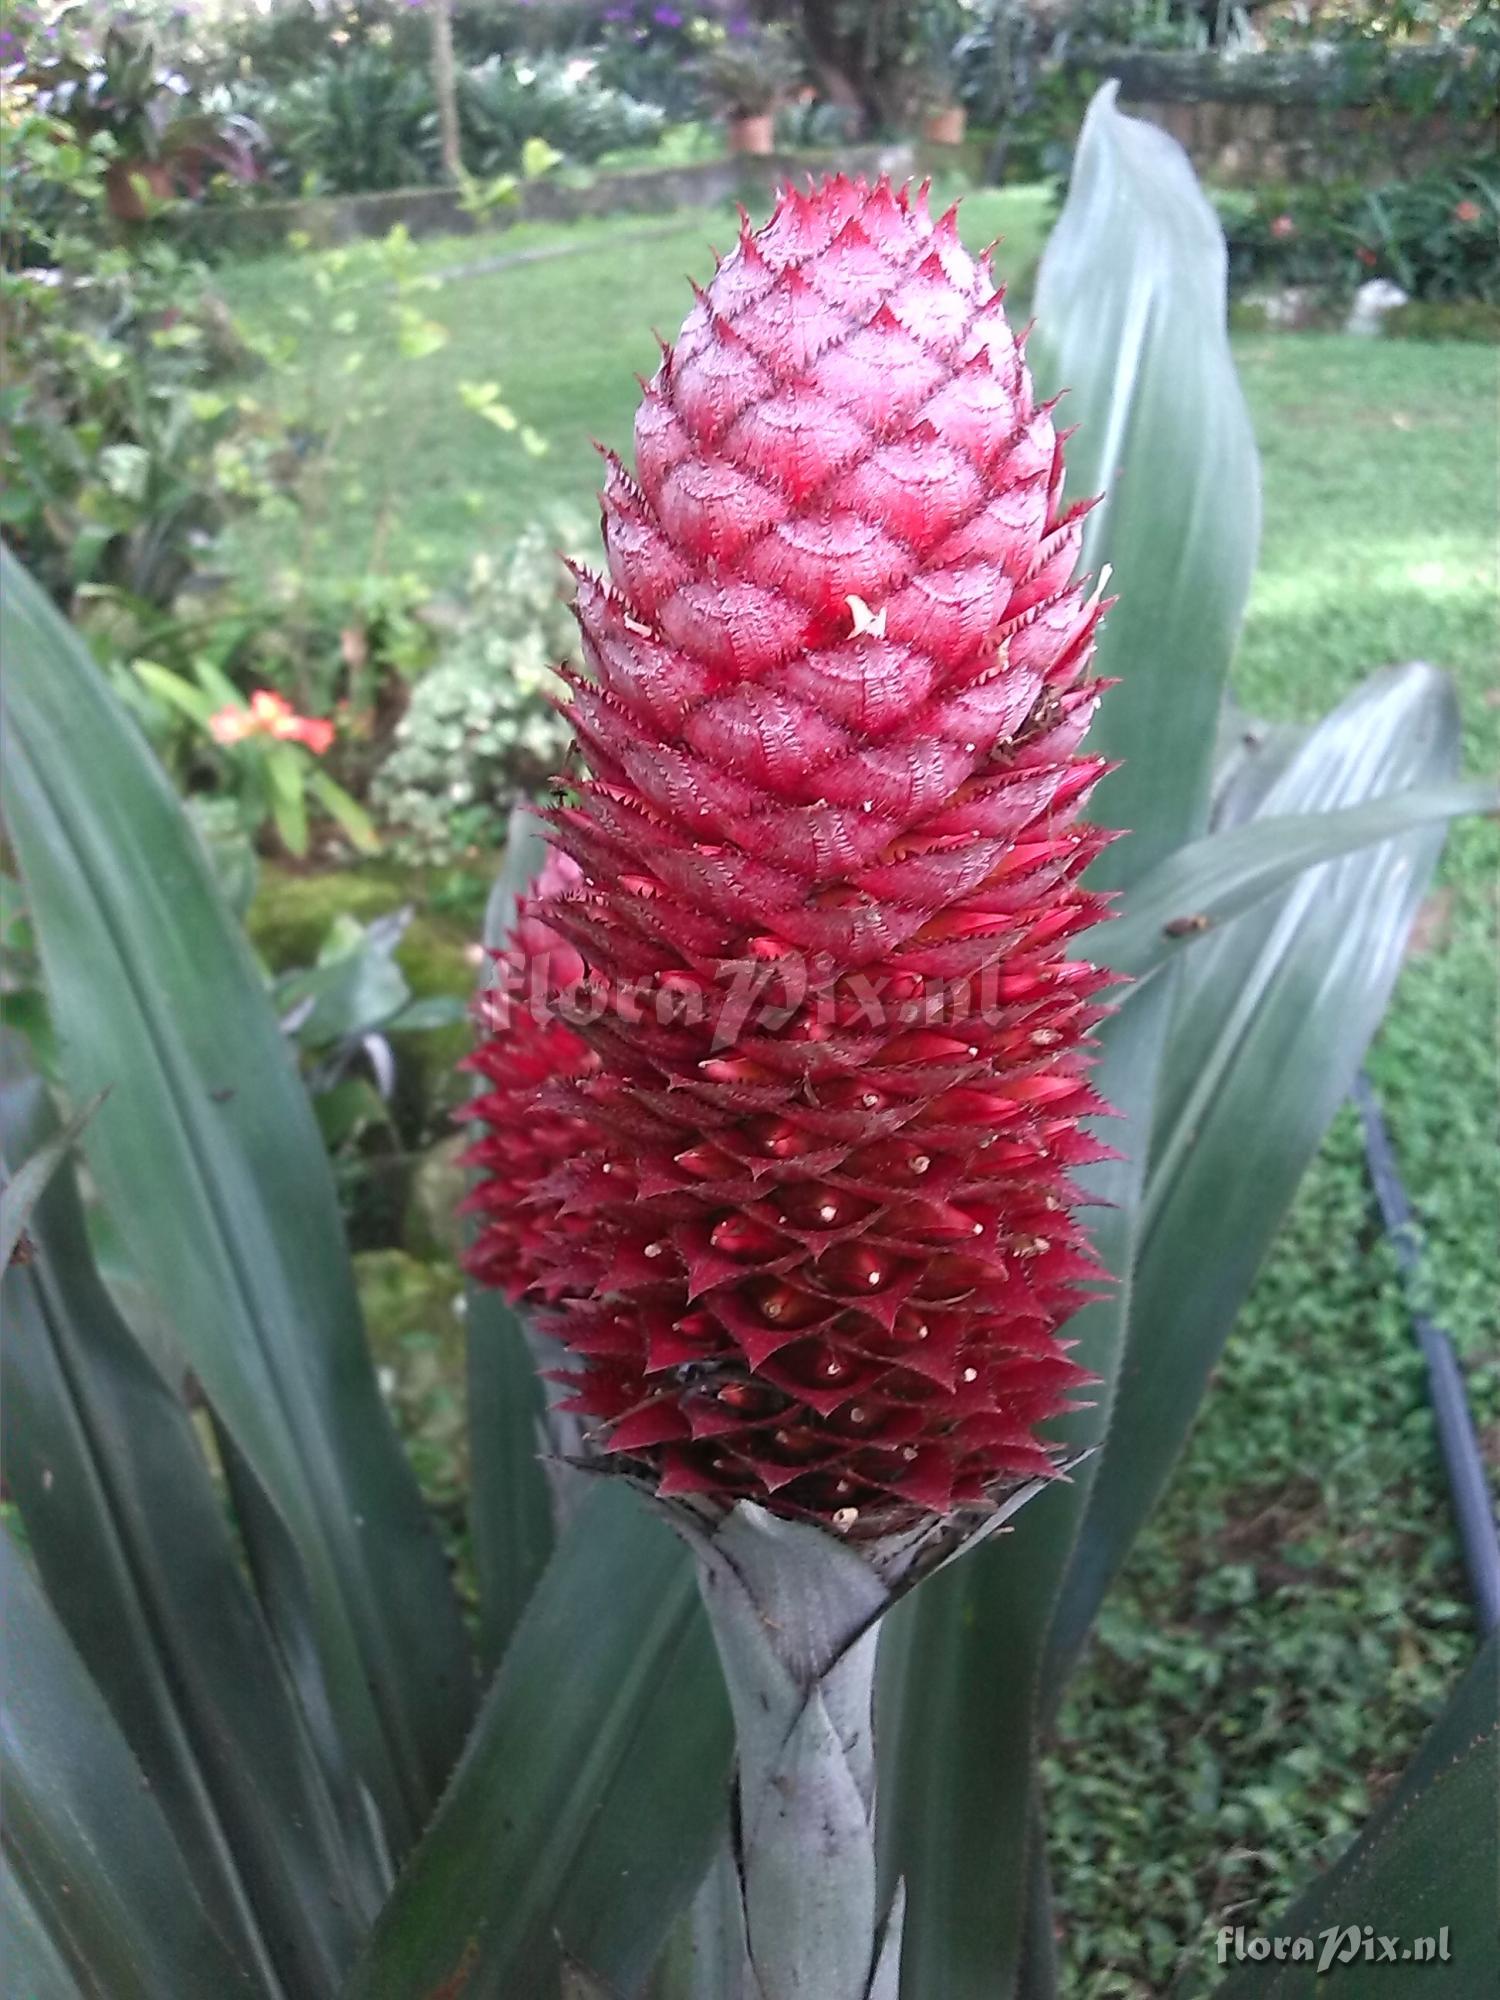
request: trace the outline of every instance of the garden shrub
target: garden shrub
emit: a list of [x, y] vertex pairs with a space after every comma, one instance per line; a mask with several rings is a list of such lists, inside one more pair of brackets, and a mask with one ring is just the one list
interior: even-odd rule
[[521, 165], [523, 149], [529, 139], [541, 139], [572, 161], [588, 164], [609, 152], [652, 144], [665, 127], [665, 113], [657, 105], [645, 103], [596, 79], [586, 64], [551, 58], [515, 64], [494, 57], [460, 76], [459, 107], [466, 165], [471, 172], [487, 175], [514, 171]]
[[322, 60], [294, 78], [273, 87], [251, 84], [244, 97], [268, 133], [273, 151], [272, 172], [278, 181], [303, 192], [337, 194], [381, 191], [421, 183], [431, 178], [436, 148], [434, 99], [428, 68], [398, 61], [389, 50], [366, 45], [337, 60]]
[[463, 622], [445, 657], [418, 682], [370, 793], [378, 813], [396, 830], [396, 850], [412, 860], [443, 863], [477, 847], [497, 847], [503, 839], [506, 815], [517, 797], [537, 792], [559, 767], [567, 744], [568, 729], [550, 702], [559, 689], [554, 666], [579, 657], [577, 632], [563, 590], [556, 546], [582, 541], [579, 525], [564, 516], [550, 534], [539, 527], [526, 529], [499, 563], [481, 556], [473, 567]]
[[[296, 78], [270, 83], [258, 78], [233, 86], [231, 94], [267, 131], [272, 154], [270, 173], [281, 188], [323, 194], [352, 194], [429, 184], [442, 178], [435, 101], [428, 66], [405, 59], [396, 48], [371, 42], [336, 57], [325, 57]], [[457, 83], [463, 157], [468, 172], [487, 177], [519, 170], [528, 141], [541, 140], [575, 163], [589, 164], [610, 151], [652, 144], [664, 128], [665, 114], [597, 80], [588, 62], [549, 56], [516, 61], [496, 55], [459, 72]]]
[[1345, 181], [1263, 189], [1251, 196], [1223, 195], [1217, 201], [1229, 246], [1231, 285], [1236, 289], [1305, 285], [1345, 295], [1367, 279], [1384, 276], [1419, 301], [1500, 303], [1500, 155], [1479, 163], [1447, 166], [1407, 181], [1367, 189]]
[[10, 470], [0, 524], [52, 594], [66, 604], [82, 585], [151, 611], [170, 606], [234, 506], [266, 490], [276, 444], [230, 384], [250, 353], [224, 302], [209, 289], [205, 270], [139, 225], [110, 222], [110, 169], [120, 155], [108, 133], [83, 134], [40, 104], [36, 91], [15, 87], [6, 92], [0, 184], [0, 306], [4, 324], [6, 385], [0, 403], [0, 439]]

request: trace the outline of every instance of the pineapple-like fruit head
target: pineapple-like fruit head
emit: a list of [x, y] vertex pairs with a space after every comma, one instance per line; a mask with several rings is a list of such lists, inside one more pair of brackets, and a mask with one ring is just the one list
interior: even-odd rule
[[567, 1159], [534, 1190], [534, 1212], [566, 1221], [529, 1246], [572, 1361], [568, 1400], [615, 1463], [708, 1510], [743, 1499], [862, 1538], [889, 1535], [965, 1508], [987, 1509], [1058, 1465], [1037, 1427], [1070, 1407], [1083, 1375], [1058, 1333], [1099, 1275], [1081, 1228], [1070, 1170], [1108, 1151], [1079, 1122], [1104, 1110], [1085, 1078], [1105, 974], [1067, 952], [1106, 909], [1079, 879], [1106, 837], [1077, 816], [1106, 765], [1079, 748], [1101, 690], [1088, 671], [1102, 598], [1075, 576], [1085, 507], [1063, 505], [1060, 435], [1032, 383], [988, 270], [916, 193], [838, 176], [810, 194], [787, 189], [763, 229], [745, 227], [643, 392], [632, 471], [610, 456], [602, 497], [607, 576], [580, 575], [577, 602], [589, 670], [570, 675], [572, 723], [587, 769], [548, 818], [581, 877], [544, 912], [585, 968], [553, 1023], [582, 1037], [592, 1061], [552, 1089], [554, 1111], [573, 1118]]

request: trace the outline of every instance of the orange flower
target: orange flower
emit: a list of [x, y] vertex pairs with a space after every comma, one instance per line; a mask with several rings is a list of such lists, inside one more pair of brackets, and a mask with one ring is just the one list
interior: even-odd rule
[[222, 745], [235, 745], [254, 732], [254, 723], [248, 711], [242, 708], [228, 706], [216, 712], [209, 720], [208, 728], [215, 741]]
[[288, 734], [288, 727], [294, 716], [290, 703], [283, 697], [269, 690], [261, 689], [252, 693], [249, 710], [258, 732], [280, 737]]
[[1287, 214], [1281, 214], [1274, 218], [1270, 225], [1270, 233], [1274, 238], [1285, 240], [1295, 235], [1297, 226], [1293, 218]]
[[290, 739], [299, 741], [315, 755], [320, 756], [326, 753], [333, 741], [335, 733], [333, 724], [325, 720], [296, 716], [290, 726], [279, 732]]
[[1453, 211], [1453, 218], [1461, 224], [1471, 225], [1481, 221], [1481, 211], [1479, 205], [1471, 199], [1464, 199], [1457, 204]]
[[324, 755], [334, 741], [335, 729], [331, 722], [298, 714], [284, 697], [270, 690], [258, 689], [252, 694], [248, 708], [227, 707], [215, 713], [209, 720], [208, 728], [215, 741], [224, 745], [234, 745], [256, 736], [301, 743], [316, 756]]

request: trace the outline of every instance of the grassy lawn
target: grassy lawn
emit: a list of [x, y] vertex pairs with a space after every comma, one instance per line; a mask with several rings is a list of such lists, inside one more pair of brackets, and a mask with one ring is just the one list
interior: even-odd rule
[[[275, 396], [319, 434], [336, 437], [338, 470], [316, 560], [359, 574], [374, 543], [390, 569], [412, 568], [445, 585], [461, 579], [472, 557], [560, 504], [589, 517], [599, 469], [592, 439], [627, 450], [638, 396], [635, 372], [650, 374], [659, 358], [652, 329], [673, 335], [691, 305], [687, 276], [704, 279], [712, 268], [709, 244], [732, 244], [738, 220], [729, 206], [670, 218], [628, 217], [563, 225], [530, 223], [490, 236], [423, 243], [413, 267], [428, 276], [493, 260], [531, 258], [487, 274], [441, 281], [414, 301], [449, 333], [448, 345], [423, 360], [371, 365], [377, 353], [391, 354], [384, 278], [376, 256], [356, 250], [337, 276], [343, 291], [330, 309], [311, 292], [309, 259], [276, 257], [222, 274], [225, 294], [253, 328], [292, 334], [296, 358], [276, 378]], [[1036, 264], [1047, 225], [1047, 194], [1029, 189], [985, 194], [965, 203], [966, 233], [977, 246], [1004, 234], [996, 265], [1009, 278], [1026, 278]], [[517, 417], [547, 438], [550, 449], [537, 459], [463, 403], [457, 385], [497, 382]], [[245, 559], [274, 571], [293, 554], [291, 534], [245, 552]], [[366, 363], [352, 377], [342, 373], [351, 355]], [[309, 324], [293, 326], [290, 311], [308, 310]]]
[[[1171, 1495], [1106, 1610], [1097, 1642], [1066, 1706], [1051, 1775], [1050, 1807], [1070, 2000], [1160, 1994], [1176, 1970], [1212, 1984], [1209, 1936], [1223, 1920], [1261, 1925], [1314, 1864], [1342, 1845], [1434, 1715], [1474, 1645], [1423, 1388], [1389, 1251], [1372, 1226], [1356, 1129], [1347, 1113], [1338, 1123], [1257, 1286]], [[1500, 767], [1496, 591], [1496, 358], [1492, 350], [1286, 335], [1242, 339], [1238, 353], [1265, 460], [1265, 551], [1236, 675], [1247, 708], [1280, 719], [1321, 714], [1373, 666], [1423, 656], [1450, 670], [1461, 689], [1470, 765]], [[652, 324], [674, 330], [688, 303], [682, 274], [706, 271], [705, 239], [728, 240], [732, 219], [698, 214], [421, 246], [425, 271], [573, 243], [578, 250], [440, 284], [421, 300], [451, 339], [429, 359], [352, 374], [352, 402], [321, 392], [342, 481], [317, 555], [359, 567], [377, 540], [388, 563], [459, 585], [469, 556], [560, 501], [587, 512], [596, 475], [589, 437], [624, 446], [637, 394], [631, 371], [653, 366]], [[1500, 1447], [1500, 1166], [1495, 1147], [1495, 891], [1500, 825], [1459, 830], [1371, 1065], [1426, 1233], [1431, 1300], [1463, 1351], [1487, 1442]], [[971, 198], [964, 219], [971, 242], [1006, 233], [997, 264], [1017, 280], [1033, 267], [1046, 221], [1043, 197], [1024, 190]], [[274, 392], [303, 409], [310, 375], [370, 340], [380, 296], [367, 285], [347, 332], [313, 324]], [[310, 298], [307, 261], [277, 259], [225, 274], [233, 303], [266, 324]], [[461, 404], [456, 384], [493, 381], [551, 449], [535, 460]], [[266, 541], [240, 556], [273, 576], [290, 547]]]

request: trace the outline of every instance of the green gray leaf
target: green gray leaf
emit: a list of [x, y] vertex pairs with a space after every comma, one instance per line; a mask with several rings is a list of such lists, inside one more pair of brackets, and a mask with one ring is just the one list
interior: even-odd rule
[[[1268, 1247], [1381, 1019], [1444, 835], [1438, 823], [1309, 871], [1184, 960], [1159, 1097], [1126, 1346], [1106, 1449], [1101, 1454], [1053, 1635], [1047, 1682], [1058, 1689], [1108, 1586], [1155, 1502], [1186, 1437], [1210, 1373]], [[1323, 809], [1332, 816], [1360, 801], [1438, 785], [1457, 765], [1459, 722], [1449, 683], [1431, 668], [1416, 666], [1376, 674], [1316, 728], [1270, 786], [1246, 828]]]
[[723, 1831], [731, 1741], [728, 1709], [687, 1551], [620, 1481], [602, 1478], [581, 1505], [526, 1609], [484, 1701], [472, 1737], [433, 1824], [399, 1880], [350, 1987], [348, 2000], [381, 2000], [448, 1989], [468, 2000], [543, 2000], [557, 1992], [562, 1949], [596, 1978], [630, 1995], [645, 1981], [674, 1919], [700, 1881]]
[[467, 1293], [466, 1330], [471, 1478], [469, 1520], [480, 1599], [480, 1658], [487, 1673], [498, 1665], [526, 1605], [546, 1569], [555, 1541], [553, 1496], [543, 1460], [549, 1446], [544, 1426], [545, 1395], [519, 1315], [498, 1292], [471, 1284]]
[[5, 1528], [0, 1530], [0, 1759], [5, 1801], [4, 1852], [29, 1919], [23, 1937], [32, 1962], [67, 1965], [78, 1990], [93, 2000], [161, 2000], [168, 1995], [250, 1996], [257, 1990], [211, 1923], [162, 1816], [113, 1719]]
[[439, 1552], [373, 1379], [327, 1158], [244, 940], [218, 897], [199, 844], [161, 772], [77, 640], [24, 570], [7, 555], [3, 567], [6, 649], [4, 806], [40, 948], [68, 1086], [76, 1102], [111, 1088], [88, 1133], [87, 1156], [115, 1222], [216, 1408], [271, 1500], [300, 1573], [299, 1589], [280, 1594], [284, 1642], [307, 1698], [315, 1658], [344, 1743], [399, 1852], [424, 1821], [461, 1741], [472, 1701], [466, 1643]]
[[22, 1164], [7, 1173], [0, 1187], [0, 1275], [10, 1267], [22, 1238], [27, 1232], [31, 1216], [49, 1181], [62, 1164], [104, 1096], [101, 1092], [34, 1148], [19, 1156], [7, 1150], [6, 1159], [21, 1158]]
[[[184, 1405], [144, 1356], [97, 1276], [78, 1199], [65, 1169], [51, 1183], [36, 1210], [34, 1258], [0, 1279], [0, 1403], [7, 1482], [51, 1603], [134, 1752], [176, 1837], [207, 1909], [267, 1993], [332, 1994], [347, 1968], [373, 1908], [358, 1891], [324, 1780], [277, 1652], [242, 1576], [228, 1521], [212, 1485]], [[7, 1037], [0, 1097], [0, 1134], [8, 1157], [22, 1157], [56, 1125], [37, 1082], [14, 1072], [14, 1042]]]
[[1125, 761], [1096, 794], [1096, 814], [1104, 823], [1131, 829], [1094, 870], [1102, 887], [1130, 883], [1201, 830], [1209, 797], [1207, 756], [1256, 561], [1261, 510], [1258, 459], [1249, 417], [1230, 354], [1225, 321], [1227, 262], [1222, 230], [1180, 147], [1155, 125], [1123, 116], [1117, 108], [1118, 84], [1108, 83], [1095, 95], [1082, 128], [1066, 205], [1043, 255], [1035, 298], [1036, 328], [1030, 352], [1040, 385], [1066, 394], [1062, 412], [1079, 428], [1066, 449], [1071, 496], [1104, 496], [1089, 518], [1083, 557], [1090, 568], [1109, 563], [1119, 601], [1104, 622], [1097, 670], [1122, 682], [1106, 696], [1088, 742], [1091, 751]]
[[1357, 804], [1321, 811], [1261, 816], [1186, 845], [1133, 886], [1122, 918], [1091, 933], [1083, 950], [1097, 962], [1139, 978], [1180, 954], [1208, 932], [1222, 927], [1313, 866], [1417, 828], [1434, 825], [1460, 815], [1500, 809], [1500, 786], [1494, 780], [1454, 780], [1444, 784], [1422, 785]]

